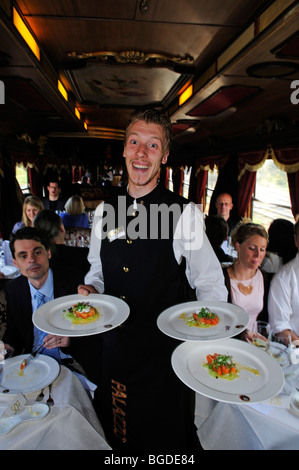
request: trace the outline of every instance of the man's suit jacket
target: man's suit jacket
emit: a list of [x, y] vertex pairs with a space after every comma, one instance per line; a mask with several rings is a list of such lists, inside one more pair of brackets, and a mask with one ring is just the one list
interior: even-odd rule
[[[17, 278], [6, 283], [5, 290], [7, 305], [7, 327], [2, 340], [15, 348], [15, 355], [26, 353], [31, 353], [33, 345], [34, 335], [34, 329], [32, 319], [32, 311], [31, 296], [27, 278], [21, 275]], [[53, 267], [54, 293], [54, 298], [56, 298], [77, 293], [78, 285], [83, 283], [84, 279], [84, 275], [81, 271], [70, 268], [65, 268], [61, 267], [57, 268]]]

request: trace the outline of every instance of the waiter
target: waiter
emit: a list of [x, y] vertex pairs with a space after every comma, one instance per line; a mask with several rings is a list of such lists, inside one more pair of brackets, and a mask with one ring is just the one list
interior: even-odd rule
[[[186, 292], [187, 282], [195, 289], [198, 300], [227, 300], [227, 294], [220, 265], [204, 233], [203, 216], [196, 205], [165, 189], [159, 182], [160, 165], [166, 163], [169, 153], [171, 126], [169, 119], [157, 110], [148, 110], [135, 114], [126, 131], [124, 153], [128, 175], [128, 186], [125, 193], [104, 202], [97, 208], [92, 230], [89, 257], [91, 267], [85, 278], [85, 285], [79, 286], [78, 292], [84, 295], [99, 292], [123, 298], [130, 306], [130, 316], [123, 325], [102, 335], [101, 378], [95, 397], [95, 406], [109, 442], [113, 449], [121, 451], [145, 451], [194, 452], [200, 449], [194, 424], [194, 393], [177, 378], [171, 367], [171, 354], [179, 342], [161, 333], [156, 324], [158, 316], [164, 309], [187, 300]], [[96, 336], [89, 341], [97, 341]], [[93, 364], [98, 365], [96, 357]]]

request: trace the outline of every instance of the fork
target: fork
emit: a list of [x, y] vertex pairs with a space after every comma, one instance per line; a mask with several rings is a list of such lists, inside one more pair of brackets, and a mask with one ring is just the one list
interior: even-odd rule
[[46, 404], [51, 407], [52, 406], [54, 405], [54, 401], [51, 396], [52, 384], [52, 382], [49, 386], [49, 396], [47, 400]]

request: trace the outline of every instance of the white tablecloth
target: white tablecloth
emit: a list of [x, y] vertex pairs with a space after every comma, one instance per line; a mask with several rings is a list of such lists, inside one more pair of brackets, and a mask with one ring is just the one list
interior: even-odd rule
[[299, 417], [291, 414], [289, 396], [299, 385], [298, 375], [299, 371], [298, 365], [289, 367], [284, 369], [286, 382], [283, 390], [279, 396], [274, 400], [251, 405], [247, 404], [237, 405], [216, 401], [199, 394], [196, 395], [196, 415], [195, 420], [198, 430], [198, 434], [202, 447], [206, 450], [299, 450]]
[[[52, 394], [55, 404], [50, 410], [49, 414], [44, 418], [39, 421], [28, 421], [20, 424], [8, 433], [4, 435], [0, 435], [0, 449], [5, 450], [17, 449], [22, 450], [111, 450], [105, 439], [104, 433], [101, 425], [92, 406], [90, 399], [77, 376], [64, 366], [61, 366], [61, 370], [59, 375], [53, 384]], [[12, 399], [12, 396], [6, 395], [0, 395], [0, 417]], [[39, 392], [33, 392], [25, 395], [29, 404], [34, 402]], [[45, 396], [44, 402], [45, 404], [48, 397], [48, 386], [44, 391]]]

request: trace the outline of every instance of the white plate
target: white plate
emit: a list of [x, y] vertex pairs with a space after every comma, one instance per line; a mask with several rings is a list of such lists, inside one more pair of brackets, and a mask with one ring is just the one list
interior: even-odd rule
[[[176, 305], [167, 309], [161, 313], [157, 320], [157, 324], [160, 330], [167, 335], [180, 340], [189, 341], [213, 341], [232, 337], [240, 333], [245, 329], [249, 322], [249, 317], [247, 312], [240, 307], [226, 302], [214, 301], [209, 301], [203, 302], [197, 301], [193, 301]], [[194, 312], [199, 312], [204, 306], [219, 316], [219, 323], [208, 328], [190, 327], [186, 325], [181, 315], [184, 314], [190, 315]]]
[[0, 395], [5, 394], [12, 395], [20, 393], [28, 393], [39, 390], [45, 387], [54, 381], [57, 377], [60, 371], [60, 367], [57, 361], [50, 356], [42, 355], [38, 355], [36, 358], [27, 368], [23, 369], [23, 374], [20, 374], [20, 366], [23, 360], [29, 356], [25, 354], [6, 359], [4, 363], [0, 367]]
[[18, 269], [14, 266], [7, 265], [2, 267], [1, 266], [0, 270], [8, 279], [11, 278], [15, 277], [18, 272]]
[[[219, 401], [238, 404], [255, 403], [267, 400], [279, 394], [283, 387], [285, 382], [283, 370], [279, 365], [270, 355], [258, 348], [250, 344], [240, 340], [234, 339], [227, 339], [212, 344], [199, 342], [186, 342], [177, 347], [172, 356], [172, 366], [177, 376], [189, 387], [200, 394]], [[239, 377], [233, 380], [229, 380], [212, 377], [203, 365], [206, 361], [206, 355], [215, 353], [226, 354], [232, 356], [232, 361], [238, 364], [256, 369], [260, 372], [258, 376], [247, 370], [240, 370]]]
[[[33, 323], [41, 330], [47, 333], [62, 336], [74, 337], [81, 336], [87, 336], [105, 332], [110, 330], [120, 325], [128, 318], [130, 310], [128, 305], [122, 300], [112, 296], [101, 294], [92, 294], [85, 296], [75, 294], [55, 299], [43, 305], [34, 312], [33, 317]], [[80, 324], [74, 325], [68, 320], [64, 318], [64, 311], [79, 302], [87, 302], [99, 310], [100, 316], [96, 321], [84, 325]]]
[[49, 406], [45, 404], [41, 403], [36, 403], [32, 405], [25, 407], [23, 411], [18, 414], [13, 416], [0, 418], [0, 435], [5, 434], [11, 431], [15, 427], [19, 424], [25, 421], [34, 420], [34, 421], [39, 420], [45, 417], [49, 412]]

